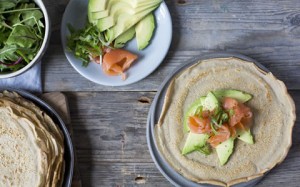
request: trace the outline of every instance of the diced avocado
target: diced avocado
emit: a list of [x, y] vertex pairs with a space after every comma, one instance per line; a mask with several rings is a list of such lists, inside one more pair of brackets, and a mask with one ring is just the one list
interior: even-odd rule
[[129, 14], [123, 13], [119, 15], [115, 25], [107, 30], [107, 32], [110, 32], [109, 37], [110, 35], [109, 41], [112, 41], [120, 35], [126, 31], [133, 26], [143, 18], [159, 6], [159, 4], [156, 5], [139, 13], [133, 15]]
[[148, 46], [149, 43], [152, 37], [154, 29], [155, 29], [155, 21], [154, 17], [152, 13], [150, 13], [138, 23], [137, 24], [135, 27], [137, 44], [138, 50], [141, 50]]
[[222, 100], [224, 97], [228, 97], [238, 100], [240, 102], [244, 103], [250, 100], [253, 97], [249, 94], [238, 90], [229, 89], [227, 90], [218, 90], [213, 92], [215, 96], [216, 96], [218, 100]]
[[188, 124], [188, 120], [189, 116], [195, 115], [195, 114], [200, 108], [203, 104], [204, 101], [206, 97], [204, 96], [202, 97], [201, 97], [192, 103], [192, 104], [188, 109], [184, 116], [184, 132], [189, 132], [190, 130]]
[[88, 10], [91, 12], [97, 12], [105, 10], [106, 6], [108, 0], [89, 0], [88, 6]]
[[116, 48], [120, 48], [124, 47], [125, 44], [135, 36], [135, 29], [136, 28], [132, 27], [130, 29], [125, 32], [115, 39], [114, 43], [114, 47]]
[[206, 142], [209, 137], [209, 135], [205, 134], [198, 134], [190, 132], [189, 133], [186, 140], [185, 144], [182, 151], [182, 155], [184, 155], [200, 149], [200, 152], [204, 153], [208, 153], [207, 152], [206, 148], [201, 151], [202, 146], [204, 148], [205, 148]]
[[207, 110], [212, 111], [217, 108], [219, 107], [219, 102], [218, 100], [212, 92], [209, 92], [206, 97], [203, 103], [203, 110]]
[[105, 11], [95, 12], [91, 12], [91, 18], [92, 20], [96, 20], [104, 18], [108, 16], [109, 15], [109, 11], [107, 10], [103, 10]]
[[229, 138], [229, 139], [225, 141], [216, 147], [216, 151], [221, 165], [224, 165], [228, 160], [233, 151], [234, 145], [234, 138]]
[[248, 130], [242, 131], [238, 131], [238, 137], [237, 135], [238, 139], [239, 139], [245, 142], [246, 143], [250, 144], [254, 144], [253, 136], [252, 135], [250, 129]]

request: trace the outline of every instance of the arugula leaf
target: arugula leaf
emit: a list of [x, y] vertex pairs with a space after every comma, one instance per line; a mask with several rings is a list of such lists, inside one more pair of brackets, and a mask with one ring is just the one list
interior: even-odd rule
[[[34, 26], [34, 25], [38, 25], [38, 21], [42, 18], [43, 18], [43, 15], [41, 11], [39, 10], [33, 10], [31, 11], [26, 11], [21, 13], [25, 25]], [[36, 6], [33, 4], [27, 4], [29, 5], [25, 8], [33, 8]]]
[[8, 60], [11, 61], [15, 61], [19, 58], [15, 53], [18, 48], [16, 47], [18, 46], [12, 45], [7, 45], [5, 46], [3, 47], [5, 48], [0, 49], [0, 61], [4, 61]]
[[10, 35], [6, 42], [6, 44], [11, 45], [16, 45], [25, 48], [29, 48], [33, 46], [37, 43], [39, 39], [38, 38], [34, 32], [30, 27], [22, 25], [17, 25], [17, 26], [13, 28], [13, 30]]
[[5, 10], [10, 9], [14, 7], [15, 7], [16, 3], [10, 0], [0, 0], [0, 10]]
[[100, 33], [96, 27], [90, 24], [87, 24], [84, 28], [76, 31], [71, 25], [68, 25], [69, 30], [71, 34], [71, 35], [68, 36], [67, 43], [68, 50], [73, 52], [76, 57], [82, 61], [82, 66], [87, 66], [89, 63], [91, 58], [94, 58], [102, 55], [102, 44], [100, 40], [99, 41]]

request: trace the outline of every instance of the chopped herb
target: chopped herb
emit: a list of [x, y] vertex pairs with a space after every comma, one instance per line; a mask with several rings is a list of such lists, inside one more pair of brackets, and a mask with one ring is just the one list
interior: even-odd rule
[[229, 111], [229, 115], [231, 118], [234, 114], [235, 113], [233, 109], [230, 109]]

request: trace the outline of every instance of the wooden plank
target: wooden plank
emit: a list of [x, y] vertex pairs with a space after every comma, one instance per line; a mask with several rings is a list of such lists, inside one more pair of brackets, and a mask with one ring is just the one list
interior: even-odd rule
[[[82, 175], [83, 186], [133, 186], [137, 185], [148, 186], [170, 186], [170, 184], [159, 172], [152, 160], [147, 146], [146, 135], [146, 119], [151, 102], [156, 92], [67, 92], [67, 96], [70, 102], [70, 110], [73, 123], [74, 133], [74, 141], [77, 148], [77, 154], [79, 163], [79, 167]], [[287, 182], [291, 186], [298, 186], [300, 181], [299, 174], [300, 176], [300, 151], [298, 148], [300, 145], [300, 128], [298, 120], [293, 131], [293, 144], [286, 160], [278, 167], [272, 170], [258, 186], [277, 186]], [[296, 102], [296, 106], [300, 108], [300, 91], [292, 91], [291, 93]], [[296, 113], [299, 115], [300, 111]]]
[[299, 51], [300, 41], [300, 1], [296, 0], [286, 0], [275, 2], [271, 0], [237, 1], [228, 0], [224, 1], [214, 1], [184, 0], [188, 2], [183, 5], [178, 4], [177, 1], [166, 0], [171, 13], [173, 22], [173, 39], [170, 50], [166, 58], [158, 69], [147, 78], [135, 84], [122, 87], [110, 87], [98, 85], [80, 76], [71, 66], [66, 59], [61, 46], [60, 31], [61, 18], [65, 7], [68, 1], [66, 0], [58, 2], [54, 0], [47, 0], [46, 4], [51, 18], [53, 27], [51, 41], [49, 48], [43, 59], [43, 78], [46, 83], [44, 86], [44, 91], [151, 91], [155, 91], [159, 86], [164, 78], [176, 67], [199, 55], [204, 52], [211, 51], [224, 51], [241, 53], [249, 56], [259, 61], [272, 71], [277, 77], [285, 82], [290, 89], [300, 89], [300, 55]]

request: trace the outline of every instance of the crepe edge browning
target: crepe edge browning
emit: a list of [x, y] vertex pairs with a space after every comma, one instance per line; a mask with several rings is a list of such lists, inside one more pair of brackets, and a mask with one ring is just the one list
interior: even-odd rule
[[[42, 184], [46, 186], [62, 186], [63, 178], [63, 174], [65, 169], [64, 156], [64, 137], [61, 131], [48, 114], [32, 102], [24, 98], [15, 92], [11, 92], [6, 90], [2, 92], [4, 93], [0, 93], [0, 98], [5, 101], [10, 102], [14, 105], [19, 105], [20, 109], [29, 111], [24, 113], [28, 113], [28, 114], [32, 113], [38, 121], [37, 128], [40, 128], [44, 133], [48, 132], [49, 136], [46, 140], [47, 147], [52, 150], [49, 156], [54, 158], [47, 158], [47, 165], [45, 172], [45, 177], [42, 181]], [[56, 143], [52, 145], [50, 142], [52, 142], [55, 141]], [[53, 169], [55, 171], [49, 171]]]
[[[218, 180], [196, 180], [193, 182], [196, 182], [202, 184], [209, 184], [223, 186], [230, 186], [245, 182], [247, 182], [260, 177], [264, 176], [265, 173], [269, 171], [276, 166], [283, 162], [287, 155], [291, 146], [292, 146], [292, 134], [296, 119], [296, 109], [295, 104], [291, 96], [288, 92], [287, 88], [284, 83], [284, 82], [276, 78], [271, 72], [267, 72], [258, 67], [254, 62], [246, 61], [242, 59], [234, 57], [228, 57], [224, 58], [217, 58], [201, 60], [190, 66], [188, 69], [191, 69], [206, 60], [223, 59], [229, 60], [231, 59], [240, 61], [242, 63], [248, 63], [265, 76], [270, 76], [270, 78], [277, 82], [287, 98], [292, 107], [292, 124], [290, 128], [290, 137], [288, 141], [289, 143], [286, 147], [281, 156], [274, 164], [267, 168], [254, 175], [240, 178], [232, 180], [226, 183]], [[154, 126], [158, 126], [158, 127], [162, 126], [169, 106], [171, 101], [170, 96], [171, 95], [174, 88], [174, 84], [176, 79], [182, 75], [185, 71], [187, 69], [183, 69], [185, 70], [180, 71], [177, 75], [173, 77], [169, 84], [165, 95], [164, 102], [159, 120], [157, 124]], [[160, 146], [155, 145], [158, 149]], [[162, 159], [166, 160], [163, 156]]]

